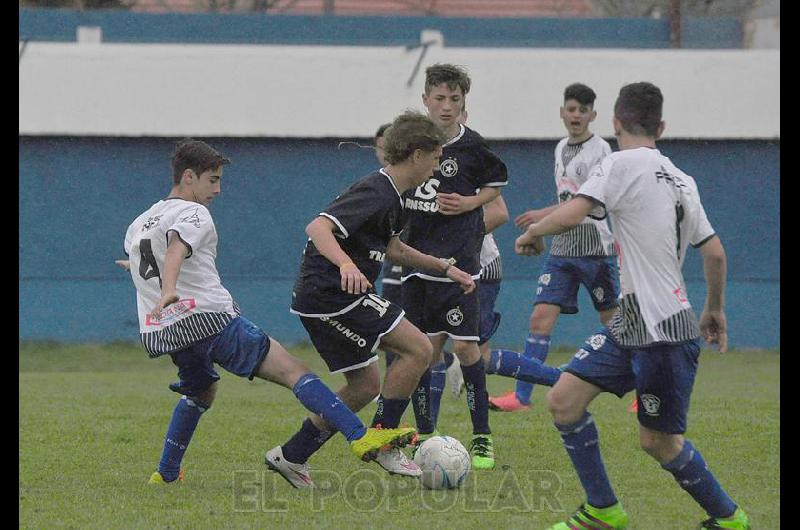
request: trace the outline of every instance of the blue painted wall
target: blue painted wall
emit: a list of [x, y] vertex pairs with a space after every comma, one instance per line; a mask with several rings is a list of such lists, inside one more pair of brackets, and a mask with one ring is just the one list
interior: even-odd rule
[[[402, 46], [417, 44], [422, 29], [438, 29], [443, 33], [446, 47], [545, 47], [568, 48], [670, 48], [669, 19], [631, 18], [533, 18], [511, 19], [497, 18], [342, 16], [275, 15], [240, 13], [210, 14], [153, 14], [99, 10], [79, 11], [64, 9], [19, 9], [19, 38], [37, 41], [75, 41], [77, 26], [102, 26], [104, 42], [279, 44]], [[709, 18], [686, 17], [683, 22], [682, 43], [684, 48], [743, 48], [743, 25], [738, 19], [721, 17]]]
[[[20, 338], [71, 341], [137, 339], [134, 289], [129, 276], [112, 262], [121, 257], [125, 229], [135, 216], [168, 193], [170, 186], [169, 160], [175, 138], [120, 138], [20, 137], [19, 156], [19, 246]], [[307, 338], [297, 318], [288, 313], [291, 289], [305, 241], [304, 227], [322, 207], [353, 180], [376, 167], [372, 151], [349, 147], [335, 149], [340, 139], [262, 139], [209, 138], [209, 142], [233, 160], [224, 173], [222, 197], [212, 206], [220, 238], [218, 266], [224, 283], [242, 306], [246, 315], [287, 344]], [[697, 180], [709, 218], [724, 241], [729, 261], [728, 315], [732, 345], [743, 347], [778, 347], [780, 336], [780, 222], [779, 141], [698, 141], [678, 140], [660, 142], [660, 149]], [[503, 193], [513, 217], [528, 208], [547, 206], [555, 197], [551, 168], [555, 141], [498, 141], [489, 143], [509, 166], [510, 184]], [[512, 252], [517, 229], [507, 224], [495, 233], [504, 258], [505, 279], [497, 305], [504, 318], [494, 344], [519, 347], [525, 335], [535, 284], [543, 258], [521, 258]], [[597, 319], [585, 294], [581, 293], [581, 313], [560, 318], [552, 341], [558, 345], [575, 345], [596, 327]], [[699, 253], [690, 249], [685, 271], [690, 299], [697, 309], [702, 307], [704, 291]]]

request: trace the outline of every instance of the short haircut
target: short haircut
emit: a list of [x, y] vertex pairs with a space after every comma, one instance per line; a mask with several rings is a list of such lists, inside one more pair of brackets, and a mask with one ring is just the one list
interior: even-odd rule
[[198, 176], [204, 172], [230, 163], [229, 159], [225, 157], [209, 145], [202, 141], [190, 138], [186, 138], [177, 142], [174, 153], [171, 160], [173, 175], [173, 184], [179, 184], [182, 176], [186, 169], [192, 169]]
[[471, 81], [465, 70], [461, 67], [455, 65], [438, 63], [428, 67], [426, 70], [425, 93], [430, 95], [430, 91], [435, 87], [445, 83], [450, 90], [454, 90], [458, 87], [462, 88], [461, 89], [464, 96], [470, 91]]
[[614, 115], [619, 121], [623, 129], [629, 133], [638, 136], [656, 137], [662, 120], [663, 96], [659, 88], [651, 83], [647, 82], [638, 82], [622, 86], [614, 107]]
[[390, 123], [384, 123], [378, 128], [374, 136], [373, 140], [377, 140], [379, 138], [383, 137], [386, 130], [387, 129], [393, 124]]
[[390, 164], [396, 164], [404, 161], [413, 155], [414, 151], [418, 149], [428, 152], [435, 150], [444, 144], [447, 140], [445, 133], [428, 117], [416, 111], [408, 110], [394, 119], [390, 127], [386, 130], [384, 151], [386, 161]]
[[582, 105], [588, 105], [593, 106], [596, 98], [596, 94], [591, 88], [584, 84], [580, 83], [573, 83], [566, 87], [564, 94], [564, 102], [573, 99], [577, 101]]

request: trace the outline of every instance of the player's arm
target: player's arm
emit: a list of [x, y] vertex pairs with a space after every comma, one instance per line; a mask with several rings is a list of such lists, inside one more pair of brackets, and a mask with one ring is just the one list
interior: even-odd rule
[[341, 277], [341, 289], [351, 294], [360, 294], [366, 292], [372, 285], [344, 251], [339, 244], [334, 233], [337, 228], [333, 221], [323, 216], [319, 216], [307, 225], [305, 231], [319, 252], [326, 258], [339, 268]]
[[163, 309], [173, 303], [177, 302], [179, 298], [176, 287], [177, 281], [183, 261], [189, 255], [190, 249], [177, 234], [173, 234], [168, 245], [165, 257], [163, 270], [161, 274], [162, 285], [161, 286], [161, 297], [158, 303], [150, 313], [154, 318], [158, 318]]
[[473, 291], [475, 287], [474, 281], [469, 274], [451, 264], [448, 260], [425, 254], [402, 242], [398, 236], [391, 238], [386, 250], [387, 256], [392, 262], [437, 274], [443, 274], [448, 278], [459, 284], [466, 294]]
[[439, 206], [439, 212], [445, 215], [456, 215], [471, 211], [481, 207], [500, 196], [500, 189], [497, 187], [484, 187], [480, 189], [479, 193], [473, 196], [464, 196], [457, 193], [437, 193], [437, 202]]
[[128, 260], [115, 260], [115, 263], [119, 266], [126, 271], [130, 271], [130, 261]]
[[523, 233], [515, 240], [515, 250], [518, 255], [538, 255], [544, 248], [543, 236], [558, 234], [565, 232], [581, 223], [594, 207], [593, 201], [584, 196], [577, 196], [559, 206], [540, 221], [529, 225]]
[[510, 216], [505, 202], [501, 195], [498, 195], [495, 199], [484, 205], [484, 218], [485, 232], [490, 233], [508, 221]]
[[531, 224], [538, 222], [558, 208], [559, 204], [555, 204], [550, 206], [540, 209], [526, 211], [515, 218], [515, 225], [521, 229], [525, 229]]
[[727, 267], [726, 253], [720, 239], [715, 235], [706, 241], [699, 247], [704, 266], [704, 274], [707, 287], [707, 293], [704, 308], [699, 322], [700, 330], [705, 340], [710, 344], [718, 344], [719, 351], [723, 353], [727, 350], [727, 324], [724, 310]]

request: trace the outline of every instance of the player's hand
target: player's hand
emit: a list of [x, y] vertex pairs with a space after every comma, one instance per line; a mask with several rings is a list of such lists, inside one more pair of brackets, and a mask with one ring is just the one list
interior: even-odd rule
[[452, 265], [447, 268], [446, 276], [450, 279], [459, 284], [465, 294], [471, 293], [476, 287], [475, 283], [471, 275]]
[[457, 193], [437, 193], [436, 199], [439, 206], [439, 212], [445, 215], [458, 215], [475, 209], [474, 201], [469, 197], [463, 196]]
[[127, 271], [131, 270], [130, 269], [130, 261], [128, 260], [115, 260], [115, 263], [122, 268]]
[[527, 230], [515, 240], [515, 252], [520, 255], [527, 256], [535, 256], [541, 254], [545, 249], [546, 247], [543, 236], [532, 236]]
[[701, 316], [699, 324], [700, 331], [707, 343], [712, 344], [717, 344], [721, 354], [727, 352], [727, 325], [725, 313], [721, 311], [712, 311], [704, 310]]
[[515, 225], [523, 230], [533, 223], [538, 222], [545, 217], [541, 210], [528, 210], [515, 218]]
[[350, 294], [362, 294], [372, 287], [371, 283], [368, 280], [353, 262], [345, 262], [340, 266], [341, 284], [342, 290], [347, 292]]
[[152, 310], [150, 314], [152, 319], [159, 320], [163, 309], [172, 304], [179, 301], [179, 295], [174, 291], [169, 292], [164, 292], [161, 297], [158, 303]]

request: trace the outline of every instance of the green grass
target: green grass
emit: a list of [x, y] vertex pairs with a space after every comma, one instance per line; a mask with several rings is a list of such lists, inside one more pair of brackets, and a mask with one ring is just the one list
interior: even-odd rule
[[[543, 528], [567, 516], [583, 499], [581, 489], [544, 405], [544, 388], [535, 390], [535, 405], [526, 414], [491, 414], [498, 465], [494, 471], [473, 472], [464, 489], [439, 493], [422, 490], [416, 480], [385, 475], [376, 464], [362, 464], [352, 457], [342, 436], [335, 437], [310, 461], [320, 488], [315, 491], [295, 491], [278, 476], [264, 471], [263, 453], [284, 441], [296, 430], [306, 413], [289, 390], [262, 381], [248, 382], [223, 372], [217, 401], [202, 420], [184, 461], [185, 483], [156, 488], [145, 484], [159, 459], [164, 433], [177, 397], [166, 386], [175, 379], [175, 368], [167, 357], [149, 361], [140, 346], [126, 343], [102, 345], [19, 344], [19, 519], [21, 528], [257, 528], [408, 528], [422, 524], [430, 528]], [[777, 352], [743, 351], [724, 354], [703, 352], [694, 392], [687, 433], [727, 491], [747, 510], [754, 529], [780, 528], [779, 356]], [[591, 406], [599, 428], [604, 459], [617, 493], [631, 516], [632, 530], [681, 530], [695, 527], [705, 514], [659, 465], [638, 448], [636, 415], [626, 412], [632, 395], [621, 399], [603, 394]], [[452, 397], [448, 390], [443, 397], [439, 429], [466, 442], [471, 432], [465, 402]], [[328, 375], [323, 363], [309, 347], [291, 348], [334, 389], [342, 384], [342, 377]], [[512, 387], [512, 380], [490, 375], [488, 388], [493, 395]], [[549, 364], [567, 362], [569, 352], [552, 353]], [[366, 423], [372, 418], [374, 404], [358, 414]], [[409, 409], [404, 419], [413, 425], [413, 415]]]

